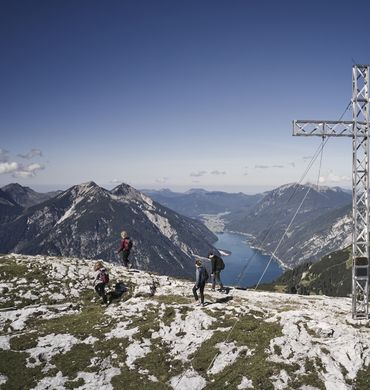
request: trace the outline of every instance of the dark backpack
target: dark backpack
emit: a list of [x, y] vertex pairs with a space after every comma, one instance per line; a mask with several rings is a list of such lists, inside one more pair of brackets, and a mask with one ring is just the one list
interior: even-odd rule
[[124, 250], [130, 252], [131, 249], [133, 244], [131, 239], [127, 238], [125, 238], [123, 244]]
[[225, 266], [224, 262], [222, 258], [217, 256], [216, 261], [216, 267], [218, 270], [222, 270], [226, 267]]
[[107, 284], [109, 283], [109, 275], [105, 269], [101, 269], [99, 275], [99, 279], [102, 283]]

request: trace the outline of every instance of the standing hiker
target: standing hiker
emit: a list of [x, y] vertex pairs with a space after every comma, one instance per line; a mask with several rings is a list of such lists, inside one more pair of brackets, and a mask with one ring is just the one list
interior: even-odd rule
[[222, 258], [216, 255], [212, 252], [209, 252], [208, 257], [211, 261], [211, 266], [212, 286], [212, 291], [215, 291], [216, 282], [218, 283], [220, 287], [219, 291], [223, 291], [224, 289], [220, 276], [221, 271], [224, 269], [225, 265]]
[[106, 269], [101, 261], [99, 261], [95, 263], [94, 268], [95, 273], [96, 271], [94, 282], [94, 286], [95, 290], [100, 297], [102, 297], [102, 302], [103, 304], [107, 304], [107, 296], [105, 292], [105, 288], [109, 281], [109, 277], [108, 273]]
[[129, 260], [128, 259], [133, 244], [126, 231], [122, 231], [121, 234], [121, 238], [122, 238], [120, 247], [117, 253], [117, 255], [121, 253], [121, 257], [122, 263], [126, 268], [131, 268], [131, 264]]
[[196, 273], [196, 280], [195, 284], [193, 288], [193, 293], [195, 300], [195, 304], [199, 304], [197, 291], [199, 288], [200, 298], [200, 305], [204, 306], [204, 288], [209, 276], [207, 271], [205, 267], [202, 264], [201, 260], [197, 260], [195, 261]]

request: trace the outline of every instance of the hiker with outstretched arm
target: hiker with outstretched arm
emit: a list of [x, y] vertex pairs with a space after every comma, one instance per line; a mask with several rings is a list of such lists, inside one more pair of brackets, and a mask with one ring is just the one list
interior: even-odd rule
[[224, 263], [221, 257], [217, 256], [213, 252], [209, 252], [208, 257], [211, 261], [211, 266], [212, 286], [212, 291], [215, 291], [216, 282], [218, 283], [220, 287], [219, 291], [223, 291], [224, 289], [220, 276], [221, 271], [224, 269]]
[[122, 238], [119, 250], [118, 250], [117, 254], [121, 254], [122, 265], [123, 265], [127, 268], [131, 268], [131, 264], [128, 258], [133, 245], [132, 241], [128, 235], [126, 231], [122, 231], [121, 234], [121, 238]]
[[[196, 305], [200, 305], [204, 306], [204, 288], [209, 276], [207, 271], [205, 267], [202, 264], [201, 260], [197, 259], [195, 262], [196, 272], [196, 280], [195, 284], [193, 288], [193, 293], [195, 300]], [[200, 298], [200, 304], [199, 302], [199, 298], [197, 292], [197, 290], [199, 290]]]

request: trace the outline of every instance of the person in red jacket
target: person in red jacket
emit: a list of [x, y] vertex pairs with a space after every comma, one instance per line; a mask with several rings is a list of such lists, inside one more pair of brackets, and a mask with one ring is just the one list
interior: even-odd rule
[[122, 231], [121, 234], [121, 238], [122, 238], [119, 250], [118, 250], [117, 254], [121, 254], [121, 256], [122, 264], [127, 268], [131, 268], [131, 264], [129, 260], [128, 259], [133, 244], [126, 231]]

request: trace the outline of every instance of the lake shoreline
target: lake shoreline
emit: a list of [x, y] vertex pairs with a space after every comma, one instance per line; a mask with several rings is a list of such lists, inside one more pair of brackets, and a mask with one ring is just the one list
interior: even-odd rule
[[[257, 251], [263, 255], [272, 257], [274, 261], [276, 261], [279, 265], [284, 271], [292, 269], [292, 268], [287, 265], [279, 258], [275, 255], [269, 252], [264, 250], [264, 249], [253, 244], [252, 241], [256, 239], [252, 234], [250, 234], [242, 232], [225, 230], [222, 232], [220, 232], [221, 234], [224, 233], [238, 234], [247, 237], [247, 241], [246, 242], [249, 248], [253, 249], [253, 250]], [[213, 232], [217, 235], [219, 233], [215, 232]]]
[[219, 250], [226, 250], [232, 253], [227, 256], [224, 255], [225, 268], [221, 274], [222, 281], [227, 285], [229, 285], [248, 288], [256, 284], [263, 274], [263, 283], [270, 283], [277, 279], [285, 270], [278, 261], [256, 249], [249, 245], [248, 240], [244, 239], [247, 235], [244, 233], [223, 231], [215, 233], [218, 238], [214, 245]]

